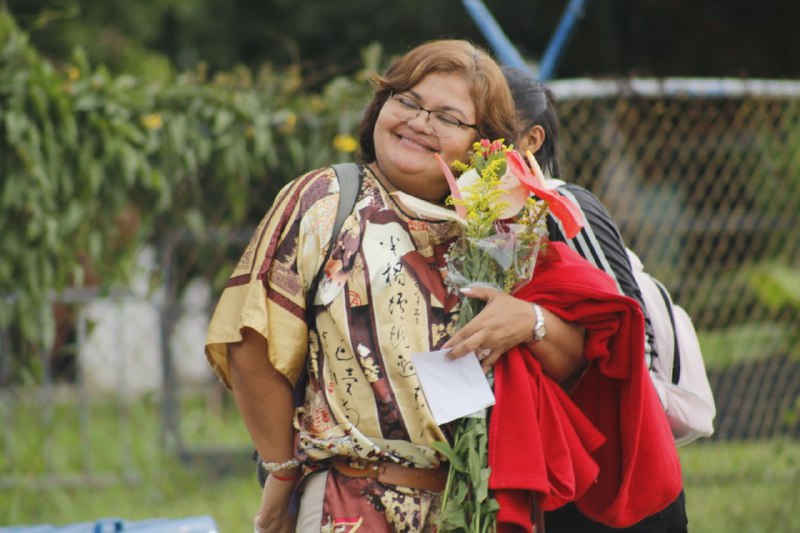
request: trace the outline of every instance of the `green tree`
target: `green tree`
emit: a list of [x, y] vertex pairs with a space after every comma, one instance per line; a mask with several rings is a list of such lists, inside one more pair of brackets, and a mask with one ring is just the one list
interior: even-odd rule
[[[82, 52], [75, 53], [71, 62], [56, 68], [38, 54], [7, 12], [0, 12], [0, 229], [0, 295], [8, 305], [0, 306], [0, 329], [19, 332], [17, 360], [25, 360], [33, 346], [48, 348], [53, 342], [52, 300], [67, 288], [91, 285], [105, 291], [128, 276], [131, 257], [144, 243], [153, 243], [179, 233], [206, 234], [210, 224], [232, 228], [254, 224], [280, 186], [300, 173], [353, 154], [338, 151], [331, 139], [353, 133], [370, 90], [363, 76], [333, 79], [320, 93], [304, 93], [297, 68], [264, 69], [256, 75], [244, 68], [207, 78], [202, 68], [165, 80], [112, 74], [104, 67], [93, 67]], [[369, 60], [374, 65], [380, 51], [374, 50]]]

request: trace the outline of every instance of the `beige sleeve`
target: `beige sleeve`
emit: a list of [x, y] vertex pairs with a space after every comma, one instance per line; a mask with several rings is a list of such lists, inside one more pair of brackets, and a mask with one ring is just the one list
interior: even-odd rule
[[305, 319], [305, 298], [307, 287], [320, 267], [328, 245], [338, 199], [338, 187], [332, 170], [326, 169], [300, 177], [281, 190], [272, 207], [259, 225], [222, 293], [209, 325], [205, 343], [205, 352], [209, 362], [224, 385], [230, 389], [228, 369], [228, 344], [242, 341], [242, 328], [250, 328], [267, 339], [270, 361], [293, 385], [303, 372], [307, 350], [308, 330]]

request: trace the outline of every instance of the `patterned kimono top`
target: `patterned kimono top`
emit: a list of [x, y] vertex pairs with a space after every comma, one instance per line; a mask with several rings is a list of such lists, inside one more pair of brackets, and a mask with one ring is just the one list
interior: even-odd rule
[[[440, 467], [440, 459], [429, 443], [446, 440], [428, 408], [409, 355], [437, 349], [452, 335], [458, 299], [443, 284], [444, 254], [459, 230], [453, 223], [418, 220], [404, 213], [368, 168], [362, 166], [362, 186], [354, 209], [344, 224], [314, 299], [314, 322], [309, 329], [306, 322], [306, 294], [327, 252], [338, 202], [338, 181], [330, 167], [306, 174], [285, 187], [257, 229], [223, 293], [211, 321], [206, 342], [207, 357], [222, 381], [229, 387], [226, 343], [240, 341], [242, 328], [250, 327], [268, 340], [268, 355], [274, 367], [295, 385], [307, 376], [303, 405], [295, 412], [295, 427], [298, 432], [297, 456], [312, 468], [333, 457], [352, 459], [352, 463], [380, 460], [425, 468]], [[322, 529], [348, 530], [358, 526], [368, 531], [428, 531], [433, 516], [438, 513], [438, 496], [422, 491], [378, 484], [375, 480], [345, 479], [332, 469], [326, 488]], [[362, 499], [366, 504], [355, 509], [349, 499]]]

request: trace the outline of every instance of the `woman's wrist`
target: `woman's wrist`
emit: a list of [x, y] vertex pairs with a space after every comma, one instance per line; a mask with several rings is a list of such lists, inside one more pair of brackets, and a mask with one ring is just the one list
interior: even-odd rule
[[300, 471], [300, 463], [296, 458], [292, 458], [283, 462], [266, 462], [262, 460], [259, 464], [261, 469], [265, 471], [270, 477], [280, 481], [294, 481], [299, 477]]
[[545, 317], [542, 308], [536, 303], [532, 303], [531, 305], [534, 311], [535, 319], [533, 326], [531, 329], [531, 340], [528, 341], [528, 344], [534, 344], [544, 339], [547, 332]]
[[299, 467], [294, 467], [296, 468], [277, 471], [269, 474], [269, 477], [273, 478], [278, 481], [287, 482], [291, 482], [296, 481], [299, 477], [300, 472]]
[[269, 474], [278, 473], [284, 471], [293, 470], [300, 466], [300, 462], [296, 458], [292, 458], [282, 462], [267, 462], [262, 460], [260, 463], [260, 467]]

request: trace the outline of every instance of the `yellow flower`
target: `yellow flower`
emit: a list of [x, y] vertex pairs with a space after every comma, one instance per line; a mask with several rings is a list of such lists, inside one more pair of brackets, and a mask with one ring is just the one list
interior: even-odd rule
[[70, 81], [73, 81], [80, 77], [80, 70], [72, 64], [67, 70], [67, 76]]
[[144, 127], [150, 130], [156, 130], [160, 129], [163, 125], [163, 121], [161, 115], [157, 113], [153, 113], [145, 115], [141, 118], [141, 122]]
[[287, 112], [284, 117], [283, 122], [279, 127], [280, 131], [287, 134], [291, 134], [295, 131], [297, 120], [296, 114], [292, 112]]
[[321, 98], [317, 95], [311, 95], [308, 100], [308, 104], [311, 111], [315, 113], [319, 113], [323, 112], [326, 108], [326, 102]]
[[358, 142], [352, 135], [348, 134], [340, 134], [335, 136], [333, 143], [334, 147], [338, 150], [342, 152], [348, 153], [355, 152], [358, 148]]
[[451, 167], [457, 172], [462, 173], [466, 172], [471, 168], [473, 168], [471, 166], [459, 160], [456, 160], [452, 162]]

